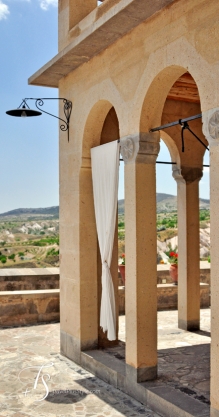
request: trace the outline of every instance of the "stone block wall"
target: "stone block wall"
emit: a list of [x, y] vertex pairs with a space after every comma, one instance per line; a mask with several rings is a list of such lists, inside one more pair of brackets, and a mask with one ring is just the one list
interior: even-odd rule
[[31, 268], [17, 269], [0, 269], [0, 327], [7, 326], [12, 326], [31, 325], [39, 323], [52, 322], [57, 322], [60, 318], [60, 313], [59, 300], [60, 296], [59, 285], [59, 268]]
[[32, 325], [34, 324], [48, 322], [59, 321], [59, 288], [54, 290], [23, 291], [4, 291], [0, 292], [0, 327], [9, 326]]
[[59, 268], [54, 268], [29, 268], [15, 269], [17, 268], [9, 269], [0, 269], [0, 291], [15, 291], [32, 290], [55, 289], [59, 289]]
[[[59, 268], [48, 268], [42, 269], [4, 269], [0, 270], [0, 327], [7, 326], [17, 326], [55, 321], [59, 321], [60, 317], [59, 300]], [[165, 310], [177, 309], [178, 287], [171, 284], [169, 274], [169, 267], [166, 265], [158, 265], [157, 270], [157, 295], [158, 311]], [[210, 305], [210, 268], [209, 264], [201, 263], [200, 284], [200, 308], [208, 308]], [[125, 314], [125, 288], [122, 284], [120, 276], [118, 281], [119, 289], [119, 314]]]
[[[176, 310], [178, 307], [178, 287], [172, 284], [157, 284], [157, 311], [172, 310]], [[209, 284], [200, 283], [200, 308], [209, 308], [210, 304]], [[121, 286], [119, 289], [119, 314], [121, 315], [125, 314], [125, 287]]]

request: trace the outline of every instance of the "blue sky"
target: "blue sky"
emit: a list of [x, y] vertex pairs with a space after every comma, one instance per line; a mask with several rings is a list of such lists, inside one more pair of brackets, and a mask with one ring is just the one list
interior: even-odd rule
[[[37, 70], [54, 56], [57, 52], [58, 21], [57, 0], [0, 0], [0, 36], [1, 76], [0, 99], [1, 128], [0, 139], [1, 150], [0, 155], [0, 182], [1, 186], [0, 201], [0, 213], [17, 208], [30, 207], [47, 207], [59, 204], [58, 192], [59, 188], [58, 181], [58, 121], [50, 116], [43, 115], [38, 118], [29, 118], [23, 119], [7, 116], [4, 111], [19, 107], [23, 97], [57, 97], [59, 92], [55, 89], [28, 86], [27, 79]], [[176, 184], [171, 175], [171, 167], [157, 166], [157, 191], [176, 195]], [[200, 194], [204, 199], [209, 197], [209, 183], [208, 172], [206, 172], [200, 186]], [[58, 115], [58, 103], [52, 101], [45, 104], [44, 109], [54, 114]], [[119, 198], [123, 198], [123, 164], [121, 164]], [[159, 160], [171, 160], [164, 145], [159, 156]]]

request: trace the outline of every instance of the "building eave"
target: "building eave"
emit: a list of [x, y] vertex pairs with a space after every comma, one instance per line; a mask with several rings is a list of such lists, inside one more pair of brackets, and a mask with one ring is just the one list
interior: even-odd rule
[[[87, 62], [104, 50], [141, 23], [147, 20], [164, 8], [176, 2], [178, 0], [118, 0], [117, 3], [110, 7], [110, 0], [108, 0], [106, 8], [105, 3], [97, 8], [77, 25], [79, 35], [70, 42], [69, 45], [62, 50], [52, 59], [42, 67], [28, 79], [28, 84], [35, 85], [44, 86], [57, 88], [59, 85], [59, 81], [81, 65]], [[105, 7], [105, 12], [101, 14], [100, 10]], [[74, 27], [70, 33], [74, 31]]]

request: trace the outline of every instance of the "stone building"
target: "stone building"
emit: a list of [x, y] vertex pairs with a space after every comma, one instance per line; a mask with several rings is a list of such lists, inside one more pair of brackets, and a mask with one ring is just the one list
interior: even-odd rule
[[[60, 132], [60, 172], [61, 334], [61, 352], [74, 361], [92, 369], [85, 351], [114, 344], [118, 341], [109, 342], [98, 326], [99, 317], [101, 264], [98, 249], [94, 210], [91, 171], [90, 148], [119, 139], [125, 165], [126, 276], [126, 374], [122, 382], [118, 380], [116, 385], [140, 399], [139, 382], [155, 379], [157, 375], [156, 240], [156, 184], [155, 167], [161, 137], [167, 145], [173, 162], [173, 175], [177, 183], [178, 197], [179, 269], [178, 302], [179, 327], [188, 330], [199, 329], [200, 316], [199, 281], [199, 181], [202, 177], [204, 146], [185, 129], [185, 151], [182, 153], [181, 126], [176, 125], [167, 129], [151, 132], [153, 128], [181, 119], [202, 113], [202, 117], [188, 123], [192, 130], [210, 150], [211, 250], [211, 268], [212, 308], [211, 323], [212, 333], [211, 356], [211, 417], [219, 417], [219, 327], [218, 316], [219, 294], [219, 221], [218, 217], [219, 189], [219, 2], [215, 0], [106, 0], [100, 4], [97, 0], [59, 0], [59, 53], [29, 79], [29, 84], [59, 88], [59, 96], [74, 102], [70, 123], [69, 143], [64, 132]], [[116, 235], [111, 269], [117, 298], [117, 240]], [[104, 373], [104, 365], [99, 365], [99, 377]]]

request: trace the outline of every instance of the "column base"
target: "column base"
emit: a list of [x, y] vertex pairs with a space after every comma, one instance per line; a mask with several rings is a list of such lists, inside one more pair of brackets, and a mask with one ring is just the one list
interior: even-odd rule
[[60, 353], [78, 364], [81, 364], [81, 351], [91, 350], [97, 348], [97, 340], [93, 341], [86, 341], [82, 343], [81, 341], [73, 336], [62, 330], [60, 332]]
[[80, 364], [81, 360], [80, 358], [81, 354], [80, 341], [75, 338], [71, 335], [61, 330], [60, 335], [60, 353], [78, 364]]
[[133, 380], [133, 381], [138, 383], [156, 379], [157, 377], [157, 366], [152, 367], [136, 368], [135, 368], [128, 364], [126, 364], [126, 376], [129, 380]]
[[179, 328], [184, 330], [191, 331], [200, 330], [200, 320], [195, 320], [187, 321], [189, 320], [178, 319], [178, 326]]
[[212, 407], [210, 409], [210, 417], [219, 417], [219, 410], [215, 409]]

